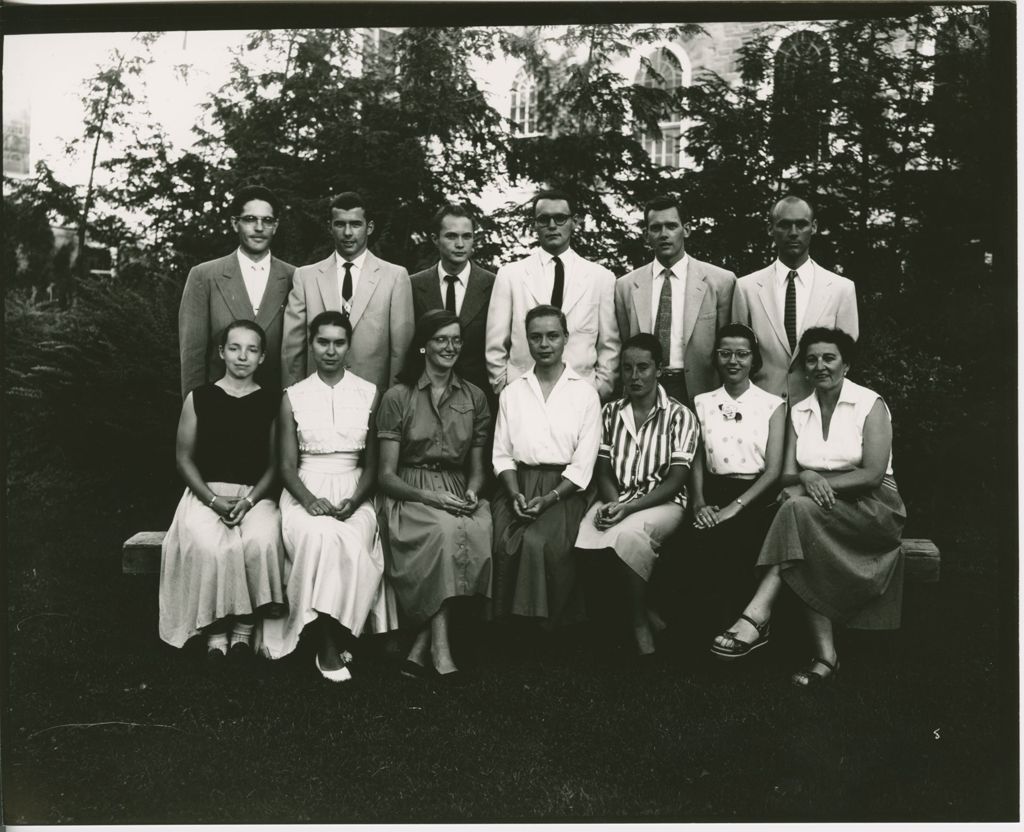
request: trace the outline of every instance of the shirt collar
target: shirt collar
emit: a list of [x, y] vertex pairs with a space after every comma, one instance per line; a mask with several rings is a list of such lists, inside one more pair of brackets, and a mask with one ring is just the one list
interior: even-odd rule
[[[857, 395], [856, 391], [859, 386], [854, 383], [848, 378], [844, 378], [838, 399], [836, 404], [856, 404], [857, 400]], [[812, 392], [809, 396], [791, 407], [796, 411], [808, 411], [820, 414], [820, 406], [816, 393]]]
[[357, 257], [350, 261], [345, 261], [336, 250], [335, 253], [336, 267], [339, 273], [343, 273], [344, 268], [343, 264], [346, 262], [351, 262], [353, 265], [356, 272], [362, 272], [368, 252], [368, 249], [364, 249]]
[[657, 279], [661, 277], [663, 271], [667, 268], [676, 277], [682, 280], [686, 277], [689, 259], [689, 255], [684, 252], [684, 256], [678, 261], [670, 267], [663, 266], [660, 262], [655, 259], [652, 263], [652, 270], [654, 278]]
[[[669, 397], [666, 391], [662, 385], [658, 383], [657, 388], [657, 394], [654, 409], [659, 409], [668, 410], [669, 406]], [[621, 408], [625, 408], [629, 406], [630, 402], [628, 395], [623, 395], [618, 402]]]
[[[468, 260], [461, 271], [454, 275], [462, 285], [467, 285], [471, 269], [471, 265]], [[437, 265], [437, 270], [440, 280], [443, 282], [448, 273], [444, 269], [443, 264], [439, 261]]]
[[[557, 384], [564, 380], [582, 380], [582, 376], [577, 373], [567, 361], [562, 374], [559, 378]], [[522, 378], [531, 378], [535, 383], [539, 384], [539, 379], [537, 379], [535, 372], [535, 364], [523, 374]]]
[[[808, 286], [813, 279], [814, 271], [814, 263], [809, 257], [796, 271], [798, 276], [797, 281], [803, 286]], [[787, 281], [790, 268], [777, 259], [774, 264], [776, 281], [781, 286], [785, 286]]]
[[[416, 385], [418, 390], [422, 390], [429, 386], [430, 386], [430, 380], [425, 370], [421, 375]], [[458, 389], [462, 390], [462, 384], [457, 374], [453, 372], [451, 378], [449, 385], [450, 388]]]
[[244, 255], [240, 247], [236, 250], [236, 254], [240, 268], [243, 272], [247, 270], [251, 271], [256, 270], [262, 271], [267, 270], [270, 262], [270, 252], [268, 251], [264, 257], [260, 261], [255, 261]]
[[[537, 248], [542, 264], [545, 268], [551, 264], [554, 256], [542, 248]], [[577, 256], [570, 246], [568, 249], [558, 256], [563, 265], [567, 265], [571, 260]]]
[[339, 389], [342, 384], [348, 376], [348, 371], [336, 385], [332, 387], [322, 380], [318, 372], [314, 370], [311, 377], [313, 379], [313, 383], [322, 390], [325, 390], [331, 393]]

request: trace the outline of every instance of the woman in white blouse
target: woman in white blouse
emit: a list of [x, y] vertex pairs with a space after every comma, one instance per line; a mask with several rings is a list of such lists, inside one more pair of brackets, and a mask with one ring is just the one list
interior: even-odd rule
[[773, 516], [778, 480], [782, 472], [785, 435], [785, 409], [783, 400], [751, 383], [750, 376], [763, 366], [756, 334], [742, 323], [731, 323], [718, 330], [711, 360], [723, 386], [695, 397], [694, 405], [701, 432], [701, 446], [692, 469], [689, 489], [695, 532], [690, 535], [690, 560], [701, 577], [699, 605], [716, 630], [735, 618], [758, 584], [754, 564]]
[[[286, 553], [288, 616], [264, 625], [261, 650], [274, 659], [294, 651], [303, 628], [312, 623], [317, 627], [316, 666], [324, 678], [338, 683], [350, 679], [351, 646], [370, 618], [388, 619], [382, 582], [384, 565], [374, 509], [368, 498], [376, 478], [377, 448], [373, 415], [379, 398], [375, 386], [346, 370], [345, 363], [352, 332], [350, 320], [337, 310], [318, 314], [310, 324], [310, 344], [317, 369], [314, 374], [288, 388], [282, 400], [279, 422], [281, 475], [286, 489], [281, 498], [282, 532]], [[380, 621], [370, 629], [384, 629]]]
[[534, 366], [502, 390], [493, 446], [493, 465], [501, 484], [492, 506], [494, 537], [493, 561], [494, 565], [493, 610], [497, 616], [512, 614], [551, 621], [574, 613], [576, 572], [572, 549], [587, 506], [584, 491], [590, 482], [601, 438], [601, 405], [592, 381], [582, 378], [562, 360], [568, 334], [565, 316], [557, 307], [544, 305], [530, 310], [526, 316], [526, 333]]
[[879, 395], [846, 379], [856, 342], [841, 329], [811, 328], [802, 335], [798, 358], [815, 390], [791, 409], [780, 506], [757, 560], [764, 573], [755, 595], [731, 630], [717, 637], [712, 651], [724, 659], [742, 656], [767, 642], [770, 612], [784, 582], [802, 602], [814, 644], [813, 659], [791, 677], [794, 685], [810, 688], [834, 677], [839, 667], [833, 636], [834, 623], [860, 629], [889, 629], [899, 627], [902, 596], [901, 532], [907, 515], [892, 475], [892, 429], [889, 411]]

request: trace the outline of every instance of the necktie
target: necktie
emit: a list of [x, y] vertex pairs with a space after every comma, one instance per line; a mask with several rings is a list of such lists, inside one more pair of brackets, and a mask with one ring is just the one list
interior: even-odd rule
[[797, 342], [796, 307], [796, 292], [795, 281], [798, 275], [796, 271], [790, 270], [787, 276], [787, 284], [785, 297], [784, 316], [784, 320], [785, 328], [791, 352], [795, 349]]
[[654, 333], [661, 344], [663, 355], [663, 366], [668, 367], [671, 347], [672, 290], [671, 271], [665, 268], [661, 274], [662, 281], [655, 322]]
[[458, 279], [456, 276], [449, 274], [445, 276], [444, 280], [447, 285], [445, 300], [445, 309], [449, 312], [456, 313], [456, 305], [455, 284]]
[[564, 287], [564, 267], [559, 257], [554, 255], [553, 260], [555, 268], [554, 284], [551, 299], [551, 305], [561, 309], [563, 299]]
[[345, 261], [344, 266], [345, 271], [342, 288], [342, 298], [344, 311], [348, 312], [353, 291], [351, 269], [352, 271], [352, 263]]

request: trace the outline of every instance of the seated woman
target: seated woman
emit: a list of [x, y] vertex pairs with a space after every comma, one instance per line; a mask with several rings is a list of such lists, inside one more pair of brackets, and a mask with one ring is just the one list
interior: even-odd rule
[[369, 498], [377, 473], [377, 447], [373, 417], [378, 399], [375, 386], [346, 370], [345, 361], [353, 331], [348, 317], [334, 310], [318, 313], [309, 326], [309, 339], [317, 372], [287, 388], [281, 404], [279, 422], [281, 475], [286, 489], [281, 500], [283, 538], [288, 559], [287, 594], [289, 609], [287, 618], [269, 622], [263, 628], [262, 650], [275, 659], [294, 651], [304, 627], [314, 622], [317, 629], [316, 666], [324, 678], [338, 683], [350, 679], [351, 647], [375, 606], [383, 603], [382, 580], [384, 565], [377, 532], [376, 516]]
[[568, 337], [565, 315], [558, 308], [542, 304], [526, 314], [526, 332], [534, 367], [508, 385], [501, 393], [494, 441], [493, 464], [501, 484], [493, 506], [495, 571], [493, 609], [497, 617], [512, 614], [542, 619], [554, 624], [567, 613], [575, 585], [574, 542], [587, 505], [584, 491], [590, 482], [601, 436], [599, 395], [590, 381], [582, 378], [561, 359]]
[[686, 502], [685, 483], [697, 446], [697, 423], [689, 409], [667, 395], [658, 382], [663, 361], [662, 348], [656, 336], [640, 332], [625, 343], [620, 364], [624, 397], [603, 406], [603, 433], [597, 461], [597, 483], [598, 499], [582, 522], [575, 546], [584, 550], [612, 549], [619, 560], [631, 604], [632, 629], [640, 655], [654, 654], [653, 628], [663, 625], [647, 604], [647, 586], [662, 542], [682, 524]]
[[[783, 465], [786, 409], [782, 398], [768, 393], [750, 382], [750, 375], [757, 372], [762, 364], [758, 342], [751, 328], [739, 323], [731, 323], [718, 330], [712, 360], [723, 386], [695, 397], [694, 404], [701, 431], [701, 449], [691, 472], [689, 495], [696, 531], [689, 536], [696, 558], [695, 569], [705, 574], [701, 582], [702, 606], [714, 617], [724, 614], [731, 622], [758, 585], [754, 564], [774, 513], [774, 499]], [[716, 630], [726, 621], [717, 621]]]
[[268, 497], [275, 479], [272, 455], [274, 425], [280, 393], [259, 387], [252, 376], [265, 357], [266, 335], [253, 321], [237, 320], [225, 327], [218, 351], [226, 366], [223, 378], [195, 389], [184, 400], [178, 427], [176, 457], [178, 470], [187, 485], [163, 543], [159, 595], [159, 633], [163, 640], [179, 648], [199, 632], [206, 635], [208, 660], [220, 660], [229, 650], [232, 656], [247, 656], [256, 618], [283, 611], [283, 553], [278, 506]]
[[899, 547], [906, 512], [892, 476], [892, 433], [890, 413], [879, 395], [845, 378], [856, 348], [852, 337], [840, 330], [815, 327], [804, 332], [799, 345], [799, 357], [815, 392], [791, 408], [781, 501], [756, 565], [765, 569], [756, 593], [731, 630], [717, 637], [711, 650], [722, 659], [742, 657], [768, 641], [770, 612], [784, 582], [803, 603], [814, 642], [814, 658], [791, 678], [795, 685], [808, 688], [834, 676], [839, 666], [833, 636], [834, 623], [860, 629], [890, 629], [899, 627], [902, 596], [902, 560]]
[[377, 417], [377, 433], [380, 445], [380, 488], [386, 494], [379, 520], [389, 542], [388, 574], [402, 614], [418, 631], [402, 671], [406, 675], [425, 678], [432, 670], [446, 678], [458, 672], [451, 653], [448, 632], [451, 603], [457, 596], [490, 596], [491, 570], [491, 517], [488, 503], [477, 496], [484, 480], [483, 450], [488, 441], [489, 413], [484, 392], [452, 372], [463, 345], [457, 315], [443, 309], [426, 312], [417, 323], [416, 331], [397, 384], [383, 395]]

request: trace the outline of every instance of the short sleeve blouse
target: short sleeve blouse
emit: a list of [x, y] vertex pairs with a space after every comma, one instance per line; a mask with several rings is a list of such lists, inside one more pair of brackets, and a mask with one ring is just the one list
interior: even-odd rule
[[694, 405], [703, 436], [706, 469], [716, 475], [759, 475], [765, 470], [765, 457], [771, 417], [783, 402], [781, 398], [765, 391], [753, 384], [735, 400], [722, 387], [695, 397]]
[[361, 452], [365, 447], [371, 413], [376, 392], [375, 385], [355, 375], [349, 370], [333, 388], [322, 381], [317, 373], [287, 388], [286, 392], [292, 408], [297, 427], [299, 451], [303, 454], [323, 454], [339, 452]]

